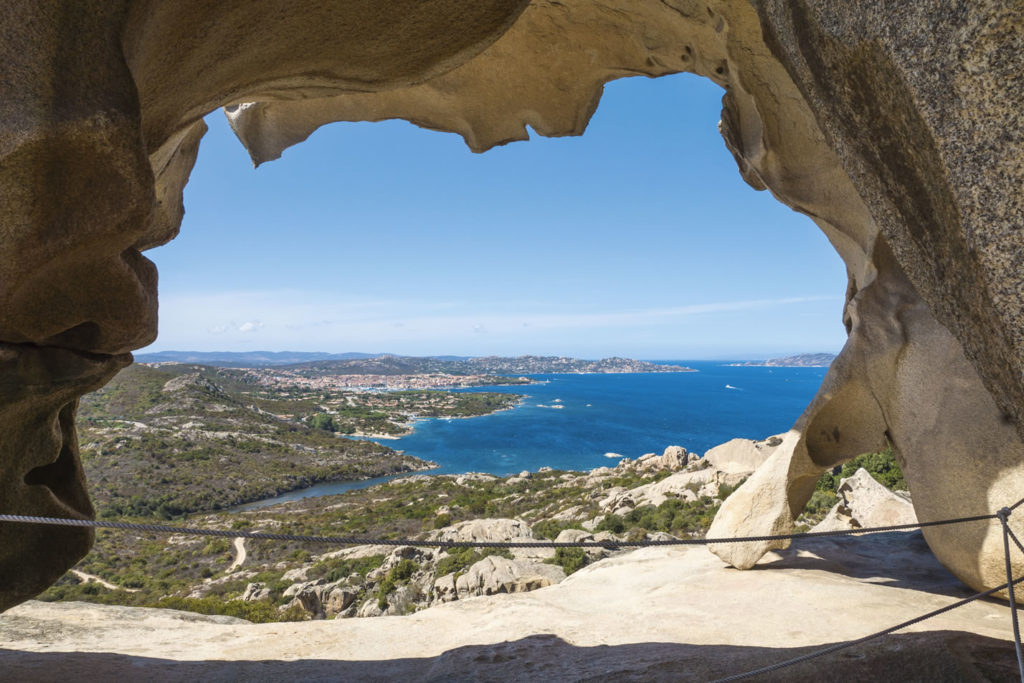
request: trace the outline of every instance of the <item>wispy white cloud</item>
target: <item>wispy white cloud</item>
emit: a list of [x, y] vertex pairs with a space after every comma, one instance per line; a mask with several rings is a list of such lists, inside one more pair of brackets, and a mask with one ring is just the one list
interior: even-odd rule
[[[225, 292], [164, 297], [161, 302], [161, 333], [157, 348], [246, 348], [315, 349], [326, 350], [380, 349], [413, 352], [410, 346], [428, 344], [433, 348], [454, 352], [468, 344], [523, 342], [535, 345], [571, 347], [572, 340], [614, 339], [643, 340], [678, 338], [699, 328], [714, 337], [716, 319], [734, 319], [736, 313], [748, 313], [752, 316], [782, 315], [777, 309], [794, 309], [822, 302], [841, 303], [840, 297], [806, 296], [694, 303], [671, 307], [639, 307], [635, 309], [580, 312], [552, 312], [558, 301], [531, 307], [524, 305], [495, 312], [493, 305], [414, 300], [358, 299], [314, 291], [290, 290], [267, 292]], [[543, 351], [531, 345], [530, 351]]]

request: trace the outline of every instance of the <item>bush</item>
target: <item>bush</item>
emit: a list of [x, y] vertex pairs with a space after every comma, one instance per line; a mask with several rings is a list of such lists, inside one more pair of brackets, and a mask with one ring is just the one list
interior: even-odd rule
[[622, 534], [626, 529], [626, 525], [625, 520], [621, 516], [614, 514], [606, 514], [602, 520], [595, 528], [595, 532], [608, 531], [615, 534]]
[[271, 604], [260, 601], [247, 602], [240, 600], [221, 601], [214, 598], [194, 598], [166, 597], [160, 599], [155, 605], [160, 608], [175, 609], [209, 615], [222, 615], [245, 619], [254, 623], [266, 623], [282, 621], [300, 621], [309, 618], [301, 608], [292, 608], [281, 613]]
[[390, 570], [379, 586], [377, 595], [378, 601], [378, 606], [382, 611], [388, 607], [387, 595], [401, 583], [406, 582], [415, 572], [419, 568], [418, 564], [408, 559], [402, 559]]
[[718, 497], [719, 499], [724, 501], [726, 499], [741, 486], [746, 480], [746, 478], [735, 485], [731, 486], [727, 484], [722, 484], [719, 486]]
[[878, 482], [892, 490], [906, 490], [908, 487], [900, 467], [890, 446], [883, 451], [861, 455], [845, 464], [841, 471], [840, 478], [851, 477], [861, 467], [868, 471]]
[[812, 521], [816, 522], [821, 520], [835, 504], [838, 500], [837, 495], [831, 491], [815, 490], [805, 508], [803, 514]]
[[375, 555], [366, 557], [350, 559], [344, 558], [334, 558], [315, 563], [307, 572], [307, 578], [311, 580], [323, 577], [329, 582], [337, 581], [345, 578], [354, 573], [364, 577], [371, 571], [381, 566], [385, 559], [385, 555]]
[[891, 490], [907, 490], [908, 487], [891, 446], [881, 451], [861, 455], [822, 475], [816, 484], [815, 490], [819, 491], [835, 493], [839, 485], [841, 479], [853, 476], [859, 468], [865, 468], [874, 479]]
[[487, 556], [497, 555], [512, 560], [513, 556], [509, 550], [504, 548], [490, 548], [479, 551], [471, 548], [449, 550], [449, 554], [438, 562], [435, 569], [435, 576], [442, 576], [456, 572], [461, 572]]
[[557, 565], [561, 567], [567, 575], [571, 574], [587, 565], [590, 559], [584, 549], [580, 548], [556, 548], [555, 557], [545, 561], [548, 563]]
[[578, 522], [561, 522], [550, 519], [546, 519], [537, 523], [532, 526], [532, 532], [535, 537], [555, 540], [561, 531], [571, 528], [578, 529], [582, 528]]
[[338, 431], [338, 428], [332, 416], [324, 413], [317, 413], [310, 418], [309, 425], [314, 429], [332, 432]]

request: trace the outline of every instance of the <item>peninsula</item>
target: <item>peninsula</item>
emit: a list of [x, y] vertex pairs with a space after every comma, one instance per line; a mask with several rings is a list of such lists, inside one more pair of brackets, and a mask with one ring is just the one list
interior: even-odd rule
[[759, 361], [761, 360], [734, 363], [728, 365], [732, 366], [773, 367], [829, 367], [837, 355], [830, 353], [808, 353], [786, 357]]

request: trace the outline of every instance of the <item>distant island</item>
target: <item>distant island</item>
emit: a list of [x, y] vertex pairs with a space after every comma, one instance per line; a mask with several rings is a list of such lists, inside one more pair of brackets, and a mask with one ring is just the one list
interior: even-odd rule
[[486, 357], [468, 357], [446, 356], [415, 357], [390, 354], [281, 352], [215, 352], [165, 351], [160, 353], [136, 354], [136, 360], [141, 363], [199, 363], [220, 367], [266, 368], [273, 367], [303, 376], [338, 375], [379, 375], [383, 376], [437, 374], [460, 376], [477, 375], [642, 373], [651, 372], [693, 372], [693, 369], [677, 365], [667, 365], [618, 357], [590, 360], [554, 356]]
[[732, 366], [780, 367], [829, 367], [837, 355], [829, 353], [812, 353], [810, 354], [801, 354], [782, 358], [772, 359], [761, 361], [751, 361], [728, 364]]

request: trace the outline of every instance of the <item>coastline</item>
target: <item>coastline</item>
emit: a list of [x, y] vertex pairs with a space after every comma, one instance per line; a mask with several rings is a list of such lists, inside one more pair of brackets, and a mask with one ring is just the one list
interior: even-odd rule
[[473, 415], [439, 416], [430, 416], [410, 415], [409, 419], [399, 424], [403, 430], [401, 434], [374, 434], [358, 433], [339, 435], [340, 438], [355, 438], [369, 440], [398, 440], [414, 433], [416, 424], [428, 420], [458, 420], [478, 418], [513, 410], [523, 405], [529, 395], [523, 393], [514, 405], [498, 408], [490, 412]]

